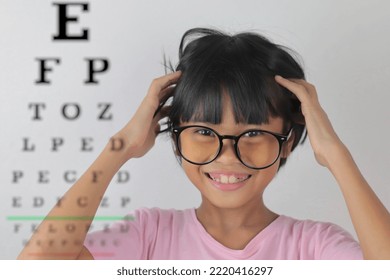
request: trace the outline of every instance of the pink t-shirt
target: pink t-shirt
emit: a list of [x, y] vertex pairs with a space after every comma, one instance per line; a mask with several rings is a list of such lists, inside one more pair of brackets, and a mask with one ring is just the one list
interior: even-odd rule
[[281, 215], [268, 226], [260, 232], [241, 250], [235, 250], [226, 247], [214, 239], [205, 229], [196, 217], [195, 209], [177, 210], [165, 210], [157, 208], [142, 208], [133, 213], [134, 220], [117, 222], [110, 228], [88, 234], [85, 245], [96, 259], [218, 259], [269, 259], [285, 260], [290, 259], [362, 259], [362, 253], [358, 243], [353, 239], [351, 235], [338, 226], [330, 223], [315, 222], [308, 220], [302, 221]]

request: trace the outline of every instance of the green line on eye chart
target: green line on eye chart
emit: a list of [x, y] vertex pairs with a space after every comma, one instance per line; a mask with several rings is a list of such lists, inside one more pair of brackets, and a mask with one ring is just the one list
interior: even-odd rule
[[62, 221], [60, 220], [77, 221], [84, 221], [88, 220], [101, 221], [107, 221], [128, 220], [134, 220], [134, 216], [97, 216], [93, 217], [83, 216], [55, 216], [51, 217], [41, 216], [8, 216], [7, 219], [9, 221], [34, 221], [49, 220]]

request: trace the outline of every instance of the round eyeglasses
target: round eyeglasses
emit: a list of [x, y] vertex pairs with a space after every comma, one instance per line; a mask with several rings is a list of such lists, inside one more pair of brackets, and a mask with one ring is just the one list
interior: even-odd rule
[[208, 127], [195, 125], [189, 126], [175, 127], [171, 130], [176, 137], [176, 146], [181, 156], [187, 161], [193, 164], [200, 165], [208, 164], [216, 159], [221, 152], [224, 138], [233, 140], [235, 153], [238, 159], [246, 166], [253, 169], [264, 169], [273, 165], [279, 158], [282, 148], [283, 143], [288, 139], [292, 130], [291, 128], [286, 135], [279, 134], [263, 130], [254, 129], [245, 131], [238, 136], [230, 135], [220, 135], [214, 130]]

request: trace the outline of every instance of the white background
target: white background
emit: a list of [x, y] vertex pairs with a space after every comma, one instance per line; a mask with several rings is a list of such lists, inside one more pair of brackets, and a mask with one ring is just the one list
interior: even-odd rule
[[[30, 234], [31, 223], [24, 223], [18, 233], [13, 232], [14, 223], [6, 220], [9, 215], [45, 215], [55, 202], [55, 197], [62, 195], [69, 186], [61, 179], [65, 170], [76, 170], [80, 175], [98, 154], [108, 139], [129, 120], [146, 92], [152, 79], [163, 74], [162, 56], [164, 52], [176, 63], [180, 38], [185, 31], [194, 27], [215, 27], [229, 32], [252, 31], [261, 33], [275, 42], [292, 48], [302, 56], [307, 79], [316, 86], [321, 102], [340, 137], [349, 148], [361, 170], [386, 207], [390, 209], [389, 172], [389, 134], [390, 38], [390, 3], [386, 1], [315, 1], [311, 0], [293, 1], [204, 1], [162, 1], [150, 0], [80, 1], [89, 3], [89, 12], [81, 13], [79, 7], [70, 10], [81, 18], [73, 31], [77, 33], [80, 28], [88, 28], [90, 33], [89, 42], [52, 42], [52, 35], [57, 33], [57, 11], [52, 1], [0, 0], [0, 237], [0, 259], [14, 259], [22, 248], [21, 241]], [[355, 235], [344, 201], [336, 183], [329, 172], [315, 162], [308, 142], [297, 149], [266, 191], [266, 204], [276, 212], [298, 218], [330, 221], [340, 225]], [[141, 207], [183, 208], [196, 207], [200, 201], [199, 194], [187, 179], [174, 157], [169, 139], [160, 136], [154, 148], [143, 159], [131, 160], [123, 168], [131, 173], [130, 183], [122, 185], [113, 183], [107, 195], [111, 207], [98, 212], [107, 215], [122, 215], [133, 209]], [[100, 84], [96, 86], [82, 84], [87, 76], [85, 57], [104, 57], [110, 59], [111, 67], [107, 73], [99, 76]], [[37, 57], [61, 57], [61, 64], [48, 76], [53, 81], [51, 86], [38, 86], [33, 83], [38, 77]], [[68, 102], [78, 102], [83, 112], [77, 121], [67, 121], [61, 115], [61, 106]], [[113, 121], [97, 122], [98, 102], [112, 102]], [[31, 121], [32, 111], [28, 109], [28, 102], [46, 102], [42, 122]], [[94, 152], [80, 153], [81, 137], [93, 137]], [[56, 153], [49, 152], [51, 137], [63, 137], [66, 144]], [[29, 137], [38, 149], [33, 153], [22, 153], [22, 137]], [[49, 170], [50, 184], [37, 184], [39, 170]], [[24, 170], [24, 177], [19, 184], [11, 184], [13, 170]], [[38, 196], [45, 198], [45, 205], [37, 209], [32, 208], [33, 198]], [[120, 208], [119, 199], [123, 196], [130, 196], [132, 201], [126, 209]], [[21, 196], [22, 208], [12, 208], [12, 197]]]

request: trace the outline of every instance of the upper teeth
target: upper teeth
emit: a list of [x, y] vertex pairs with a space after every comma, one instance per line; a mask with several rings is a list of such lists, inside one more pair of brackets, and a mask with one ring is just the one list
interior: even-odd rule
[[210, 176], [214, 181], [219, 182], [224, 184], [229, 183], [231, 184], [243, 181], [247, 179], [248, 177], [248, 176], [240, 178], [238, 178], [232, 175], [228, 176], [226, 175], [221, 175], [218, 177], [212, 177], [210, 174]]

